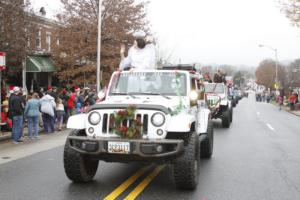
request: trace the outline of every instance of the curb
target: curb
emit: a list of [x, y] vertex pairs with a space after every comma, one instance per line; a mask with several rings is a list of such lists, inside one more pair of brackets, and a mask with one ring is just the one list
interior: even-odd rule
[[4, 141], [10, 139], [11, 139], [11, 133], [9, 134], [1, 135], [0, 137], [0, 141]]
[[287, 110], [285, 110], [285, 111], [290, 113], [296, 116], [300, 117], [300, 114], [298, 114], [294, 112]]
[[[300, 113], [298, 114], [292, 111], [290, 111], [288, 107], [284, 106], [283, 105], [282, 110], [294, 115], [298, 117], [300, 117]], [[271, 104], [277, 107], [279, 107], [276, 103], [272, 102], [271, 103]]]
[[[12, 132], [6, 132], [6, 134], [1, 135], [0, 133], [0, 142], [5, 141], [11, 139]], [[23, 129], [24, 133], [23, 131], [23, 136], [27, 136], [28, 134], [27, 127]], [[45, 132], [44, 128], [41, 128], [40, 126], [39, 133], [40, 134], [45, 134]], [[65, 129], [66, 129], [66, 125], [65, 124], [61, 127]], [[24, 131], [25, 130], [27, 131]]]
[[[5, 132], [8, 134], [4, 134], [0, 136], [0, 142], [3, 141], [4, 141], [8, 140], [12, 138], [12, 132]], [[44, 129], [40, 129], [39, 131], [39, 135], [40, 134], [44, 133]], [[27, 136], [28, 134], [27, 130], [26, 133], [24, 130], [23, 135], [23, 136]]]

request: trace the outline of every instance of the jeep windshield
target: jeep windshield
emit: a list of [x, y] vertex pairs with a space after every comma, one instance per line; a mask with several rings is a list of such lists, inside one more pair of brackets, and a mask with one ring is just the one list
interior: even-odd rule
[[109, 95], [117, 95], [121, 94], [134, 95], [160, 95], [164, 97], [169, 96], [175, 96], [179, 95], [186, 96], [186, 75], [183, 73], [178, 73], [177, 76], [175, 72], [162, 72], [131, 72], [127, 73], [115, 74], [112, 80]]
[[215, 83], [208, 83], [210, 84], [205, 84], [205, 92], [208, 93], [212, 93], [223, 94], [224, 92], [224, 86], [223, 84]]

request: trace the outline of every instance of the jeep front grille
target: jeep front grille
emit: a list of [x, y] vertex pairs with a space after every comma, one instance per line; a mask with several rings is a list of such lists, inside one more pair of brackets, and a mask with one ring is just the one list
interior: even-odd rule
[[[114, 114], [112, 113], [104, 113], [102, 119], [102, 133], [105, 134], [113, 134], [114, 120]], [[140, 120], [143, 125], [142, 126], [142, 134], [148, 134], [148, 129], [149, 119], [148, 114], [136, 114], [134, 118]], [[132, 126], [133, 120], [124, 120], [123, 122], [123, 126], [128, 127]]]

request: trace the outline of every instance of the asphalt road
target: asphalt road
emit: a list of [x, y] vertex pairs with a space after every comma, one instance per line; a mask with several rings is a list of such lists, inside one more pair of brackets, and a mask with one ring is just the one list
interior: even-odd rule
[[300, 118], [284, 111], [279, 111], [275, 106], [265, 103], [256, 103], [253, 96], [249, 96], [249, 99], [243, 99], [234, 111], [234, 120], [232, 126], [228, 129], [220, 128], [220, 121], [215, 121], [215, 140], [213, 157], [208, 160], [201, 160], [199, 184], [195, 191], [179, 191], [174, 188], [171, 169], [167, 166], [151, 166], [147, 167], [135, 164], [100, 163], [98, 171], [93, 182], [86, 184], [74, 184], [67, 179], [64, 173], [62, 159], [63, 150], [62, 146], [53, 148], [31, 155], [8, 162], [0, 165], [0, 200], [81, 200], [112, 199], [114, 195], [121, 199], [133, 197], [137, 199], [173, 199], [218, 200], [264, 200], [285, 200], [289, 199], [294, 200], [300, 199]]

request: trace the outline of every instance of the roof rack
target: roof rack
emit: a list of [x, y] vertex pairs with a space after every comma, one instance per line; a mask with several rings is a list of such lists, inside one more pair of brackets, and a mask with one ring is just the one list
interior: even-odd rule
[[161, 68], [164, 70], [181, 70], [188, 71], [192, 72], [192, 71], [196, 72], [197, 71], [195, 67], [195, 65], [191, 64], [177, 64], [175, 65], [166, 65]]

